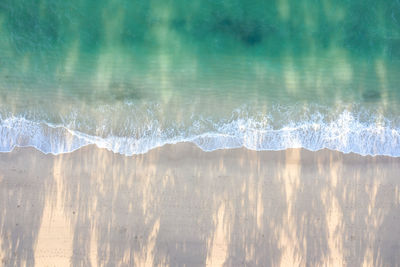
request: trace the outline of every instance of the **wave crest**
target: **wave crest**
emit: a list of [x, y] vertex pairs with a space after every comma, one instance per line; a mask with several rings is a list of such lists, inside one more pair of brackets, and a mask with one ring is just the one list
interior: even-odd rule
[[0, 152], [7, 152], [12, 151], [14, 147], [21, 147], [32, 146], [45, 153], [59, 154], [71, 152], [81, 147], [93, 144], [112, 151], [126, 155], [141, 154], [160, 146], [182, 142], [192, 142], [205, 151], [244, 147], [253, 150], [282, 150], [290, 148], [303, 148], [314, 151], [326, 148], [347, 153], [351, 152], [363, 155], [386, 155], [396, 157], [400, 156], [400, 128], [392, 126], [389, 120], [385, 119], [366, 122], [361, 121], [358, 115], [346, 110], [329, 119], [319, 113], [314, 114], [306, 120], [291, 121], [278, 128], [273, 128], [270, 116], [246, 116], [237, 113], [228, 120], [220, 121], [204, 120], [200, 119], [194, 120], [190, 126], [185, 128], [173, 128], [169, 129], [151, 126], [152, 130], [140, 135], [133, 135], [119, 136], [109, 135], [105, 137], [87, 134], [63, 125], [55, 125], [42, 121], [34, 121], [21, 117], [0, 118]]

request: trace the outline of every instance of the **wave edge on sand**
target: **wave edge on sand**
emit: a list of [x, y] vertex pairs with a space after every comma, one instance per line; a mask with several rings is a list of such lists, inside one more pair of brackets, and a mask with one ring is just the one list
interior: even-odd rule
[[194, 144], [204, 151], [212, 151], [220, 149], [245, 148], [258, 151], [274, 151], [292, 148], [302, 148], [313, 151], [324, 149], [336, 150], [345, 153], [354, 153], [362, 155], [382, 155], [396, 157], [400, 157], [400, 128], [391, 126], [390, 121], [373, 122], [363, 122], [350, 112], [345, 110], [333, 120], [327, 121], [320, 116], [316, 119], [288, 123], [282, 127], [275, 129], [263, 119], [257, 119], [253, 117], [237, 117], [229, 121], [211, 122], [208, 128], [198, 126], [202, 122], [194, 121], [191, 127], [185, 130], [179, 129], [171, 129], [171, 131], [154, 127], [152, 131], [148, 131], [140, 135], [136, 133], [131, 136], [98, 136], [82, 132], [63, 125], [56, 125], [43, 121], [32, 121], [21, 116], [17, 117], [0, 118], [0, 152], [10, 152], [16, 147], [33, 147], [47, 154], [59, 154], [72, 152], [87, 145], [94, 145], [125, 155], [143, 154], [152, 149], [165, 145], [186, 142]]

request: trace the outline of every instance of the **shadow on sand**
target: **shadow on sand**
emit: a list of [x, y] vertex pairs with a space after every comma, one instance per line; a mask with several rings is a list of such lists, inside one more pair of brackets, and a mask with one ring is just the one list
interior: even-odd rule
[[290, 150], [278, 152], [257, 152], [240, 149], [224, 151], [204, 152], [188, 144], [178, 144], [151, 151], [144, 155], [127, 157], [92, 147], [87, 147], [70, 154], [58, 156], [45, 155], [32, 149], [16, 149], [13, 153], [0, 154], [0, 223], [2, 264], [7, 266], [28, 265], [43, 261], [41, 255], [34, 257], [40, 232], [52, 227], [41, 221], [46, 204], [51, 210], [60, 209], [71, 233], [72, 250], [67, 256], [73, 266], [105, 265], [110, 266], [152, 266], [156, 265], [189, 266], [221, 265], [230, 266], [270, 266], [285, 265], [317, 266], [337, 264], [359, 266], [363, 264], [379, 266], [397, 266], [399, 262], [400, 216], [400, 201], [398, 173], [400, 162], [398, 158], [360, 156], [329, 151], [310, 152], [303, 150]]

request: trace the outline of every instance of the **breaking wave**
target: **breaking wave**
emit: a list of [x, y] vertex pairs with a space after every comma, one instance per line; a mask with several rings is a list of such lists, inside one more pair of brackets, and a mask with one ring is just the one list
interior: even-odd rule
[[181, 126], [161, 127], [157, 120], [147, 120], [148, 126], [145, 131], [122, 135], [108, 134], [104, 136], [86, 133], [62, 124], [54, 124], [44, 121], [35, 121], [19, 116], [0, 117], [0, 152], [10, 152], [16, 147], [33, 147], [45, 153], [57, 154], [71, 152], [85, 146], [94, 144], [101, 148], [105, 148], [114, 152], [126, 155], [142, 154], [154, 148], [169, 144], [175, 144], [181, 142], [189, 142], [195, 144], [204, 151], [245, 147], [252, 150], [282, 150], [290, 148], [303, 148], [314, 151], [326, 148], [347, 153], [351, 152], [363, 155], [386, 155], [396, 157], [400, 156], [400, 127], [395, 127], [389, 119], [381, 119], [362, 120], [359, 115], [343, 109], [340, 113], [329, 117], [317, 112], [306, 119], [292, 120], [279, 126], [274, 125], [272, 115], [258, 116], [250, 116], [236, 111], [229, 119], [216, 121], [211, 119], [193, 119], [189, 125]]

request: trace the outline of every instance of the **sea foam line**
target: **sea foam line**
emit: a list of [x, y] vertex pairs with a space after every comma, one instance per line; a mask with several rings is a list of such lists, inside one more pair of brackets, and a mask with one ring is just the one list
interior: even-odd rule
[[60, 125], [54, 125], [43, 121], [39, 122], [29, 120], [22, 117], [11, 117], [4, 119], [0, 118], [0, 152], [10, 152], [16, 147], [34, 147], [44, 153], [58, 154], [72, 152], [84, 146], [93, 145], [126, 155], [143, 154], [154, 148], [169, 144], [174, 144], [182, 142], [190, 142], [195, 144], [204, 151], [244, 147], [248, 149], [260, 151], [267, 150], [284, 150], [290, 148], [303, 148], [314, 151], [326, 148], [347, 153], [353, 152], [362, 155], [384, 155], [396, 157], [400, 157], [400, 128], [392, 126], [388, 123], [382, 124], [374, 122], [361, 122], [350, 112], [344, 111], [328, 123], [321, 119], [305, 121], [292, 122], [278, 129], [274, 129], [264, 122], [251, 117], [239, 118], [228, 121], [211, 123], [212, 127], [203, 132], [194, 126], [199, 123], [194, 121], [192, 126], [185, 130], [173, 131], [178, 133], [173, 135], [157, 128], [151, 133], [136, 138], [128, 136], [113, 136], [101, 137], [88, 134]]

